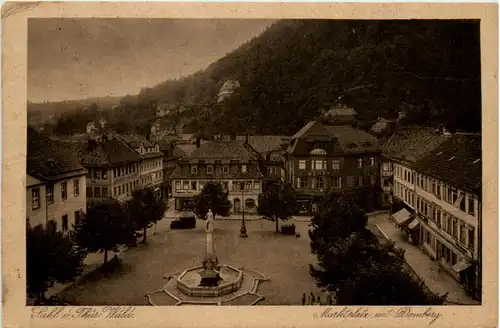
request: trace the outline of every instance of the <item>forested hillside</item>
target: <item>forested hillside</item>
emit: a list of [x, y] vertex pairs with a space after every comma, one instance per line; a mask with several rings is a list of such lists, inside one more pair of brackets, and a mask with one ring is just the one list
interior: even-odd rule
[[[144, 88], [137, 96], [127, 96], [121, 100], [121, 118], [137, 116], [137, 111], [148, 108], [148, 113], [152, 116], [151, 103], [183, 104], [193, 109], [188, 126], [189, 132], [224, 133], [293, 134], [307, 121], [316, 117], [326, 104], [338, 101], [356, 110], [364, 120], [370, 120], [379, 116], [392, 117], [403, 109], [412, 123], [429, 124], [445, 124], [452, 130], [457, 129], [479, 131], [481, 102], [480, 75], [479, 21], [427, 20], [383, 21], [308, 20], [284, 20], [272, 25], [265, 32], [219, 60], [204, 70], [177, 80], [170, 80], [153, 87]], [[216, 94], [226, 79], [237, 79], [241, 85], [238, 92], [224, 104], [215, 104]]]
[[[479, 31], [479, 21], [440, 21], [434, 20], [374, 21], [304, 20], [289, 20], [278, 22], [256, 38], [219, 60], [203, 71], [177, 81], [168, 81], [153, 88], [143, 90], [139, 97], [172, 103], [184, 103], [211, 109], [198, 117], [190, 126], [195, 130], [203, 129], [215, 132], [243, 131], [250, 129], [256, 133], [294, 133], [308, 120], [316, 117], [322, 106], [340, 99], [342, 103], [357, 110], [363, 119], [372, 119], [378, 116], [395, 116], [398, 111], [405, 110], [412, 123], [431, 124], [443, 123], [453, 129], [480, 131], [480, 111], [481, 105]], [[242, 86], [237, 94], [226, 104], [217, 107], [213, 103], [216, 93], [225, 79], [238, 79]]]

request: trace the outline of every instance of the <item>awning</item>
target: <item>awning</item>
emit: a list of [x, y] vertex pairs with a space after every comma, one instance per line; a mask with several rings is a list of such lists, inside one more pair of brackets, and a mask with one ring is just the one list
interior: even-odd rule
[[411, 218], [411, 214], [405, 209], [401, 209], [401, 210], [393, 214], [392, 217], [396, 222], [396, 223], [400, 225], [404, 223], [410, 219]]
[[465, 270], [471, 266], [473, 264], [469, 262], [461, 262], [456, 264], [452, 267], [454, 271], [458, 273]]
[[416, 219], [413, 219], [408, 226], [409, 229], [413, 229], [417, 227], [418, 227], [419, 223], [420, 222]]

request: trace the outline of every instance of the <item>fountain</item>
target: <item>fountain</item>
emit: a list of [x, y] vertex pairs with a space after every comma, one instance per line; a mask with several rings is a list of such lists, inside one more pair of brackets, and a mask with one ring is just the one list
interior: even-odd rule
[[167, 283], [162, 289], [147, 294], [150, 305], [254, 305], [265, 298], [261, 295], [256, 293], [260, 282], [269, 280], [268, 278], [258, 272], [244, 268], [238, 268], [228, 265], [219, 265], [213, 241], [213, 233], [215, 229], [215, 223], [213, 214], [210, 209], [207, 215], [206, 229], [205, 252], [202, 265], [169, 275], [166, 275]]

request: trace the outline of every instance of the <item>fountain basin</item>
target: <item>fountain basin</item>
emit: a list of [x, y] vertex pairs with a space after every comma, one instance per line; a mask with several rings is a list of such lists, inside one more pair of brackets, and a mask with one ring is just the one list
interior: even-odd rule
[[205, 269], [201, 266], [186, 270], [176, 278], [177, 282], [177, 287], [180, 291], [189, 296], [212, 297], [220, 296], [234, 292], [241, 288], [241, 286], [243, 279], [243, 272], [240, 270], [228, 265], [221, 265], [219, 273], [222, 279], [218, 286], [199, 286], [201, 279], [200, 273]]

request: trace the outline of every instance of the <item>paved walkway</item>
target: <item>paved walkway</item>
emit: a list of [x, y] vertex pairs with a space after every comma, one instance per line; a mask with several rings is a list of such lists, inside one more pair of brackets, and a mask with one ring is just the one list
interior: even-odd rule
[[428, 256], [418, 247], [409, 243], [400, 229], [395, 226], [389, 219], [388, 213], [384, 213], [370, 217], [369, 228], [374, 229], [378, 228], [386, 238], [394, 240], [396, 247], [405, 249], [405, 260], [418, 276], [420, 276], [431, 291], [440, 295], [448, 293], [447, 302], [453, 304], [480, 304], [467, 295], [463, 287], [447, 273], [443, 270], [440, 270], [439, 264]]

